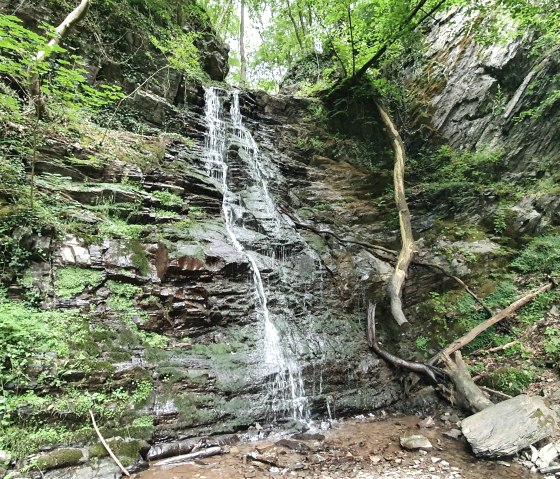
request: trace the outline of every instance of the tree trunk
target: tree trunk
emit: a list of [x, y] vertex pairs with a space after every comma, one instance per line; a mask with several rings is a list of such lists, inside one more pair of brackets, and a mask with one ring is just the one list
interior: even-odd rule
[[406, 199], [404, 187], [404, 167], [405, 153], [404, 144], [390, 116], [379, 102], [376, 102], [381, 118], [388, 131], [391, 141], [395, 157], [394, 168], [394, 192], [396, 204], [398, 211], [402, 245], [393, 274], [389, 282], [388, 288], [388, 292], [391, 303], [391, 311], [394, 319], [401, 326], [408, 322], [403, 312], [401, 295], [408, 268], [411, 262], [414, 250], [414, 242], [411, 224], [411, 216]]
[[243, 88], [247, 82], [247, 67], [245, 53], [244, 34], [245, 36], [245, 0], [240, 0], [240, 21], [239, 44], [240, 66], [240, 84]]
[[52, 48], [58, 45], [72, 27], [84, 18], [90, 6], [90, 0], [82, 0], [80, 4], [70, 13], [56, 29], [53, 37], [48, 44], [49, 49], [39, 51], [35, 58], [35, 67], [31, 66], [29, 74], [29, 88], [31, 100], [35, 109], [36, 114], [38, 118], [43, 118], [46, 114], [46, 103], [41, 88], [40, 81], [40, 77], [37, 66], [48, 58]]

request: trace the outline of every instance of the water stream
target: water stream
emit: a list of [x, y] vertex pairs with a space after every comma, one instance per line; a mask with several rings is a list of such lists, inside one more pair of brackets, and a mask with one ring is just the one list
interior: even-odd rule
[[[242, 212], [243, 208], [240, 192], [235, 192], [231, 185], [234, 179], [230, 173], [228, 152], [231, 145], [235, 144], [244, 151], [240, 156], [245, 162], [244, 167], [260, 200], [264, 205], [266, 228], [280, 235], [283, 221], [276, 208], [268, 188], [267, 174], [256, 142], [244, 124], [239, 105], [239, 95], [237, 91], [231, 92], [213, 87], [205, 89], [205, 117], [207, 128], [204, 160], [207, 174], [219, 181], [223, 195], [222, 210], [226, 232], [234, 248], [247, 259], [251, 268], [257, 318], [263, 329], [262, 366], [263, 373], [269, 377], [269, 397], [270, 407], [275, 418], [288, 414], [299, 421], [309, 419], [309, 408], [300, 366], [285, 334], [281, 333], [277, 323], [282, 319], [271, 313], [268, 304], [268, 298], [256, 255], [241, 238], [251, 237], [243, 223]], [[228, 120], [224, 105], [228, 99], [231, 103]]]

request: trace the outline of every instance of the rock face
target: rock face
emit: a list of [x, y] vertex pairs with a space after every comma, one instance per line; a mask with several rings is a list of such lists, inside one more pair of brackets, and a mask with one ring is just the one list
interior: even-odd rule
[[436, 21], [426, 41], [427, 47], [415, 76], [410, 77], [412, 88], [430, 112], [430, 124], [455, 148], [500, 148], [507, 152], [508, 169], [513, 176], [515, 171], [536, 174], [543, 170], [542, 159], [551, 159], [560, 155], [560, 146], [556, 140], [560, 131], [560, 111], [552, 106], [541, 118], [516, 121], [515, 117], [524, 110], [536, 104], [558, 87], [553, 83], [544, 81], [559, 71], [560, 65], [556, 57], [529, 57], [527, 48], [528, 38], [496, 45], [481, 45], [469, 31], [479, 12], [467, 13], [461, 9], [453, 9]]
[[553, 434], [557, 426], [557, 418], [555, 413], [547, 406], [542, 398], [521, 395], [487, 408], [482, 411], [463, 420], [461, 426], [463, 434], [471, 446], [476, 456], [494, 458], [509, 456]]

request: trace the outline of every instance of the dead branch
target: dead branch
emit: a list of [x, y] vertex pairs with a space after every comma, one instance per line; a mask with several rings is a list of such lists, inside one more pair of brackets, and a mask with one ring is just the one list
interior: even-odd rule
[[515, 340], [506, 344], [488, 349], [483, 351], [479, 350], [474, 352], [469, 355], [473, 356], [476, 356], [484, 354], [498, 352], [509, 348], [517, 344], [521, 344], [519, 340]]
[[496, 313], [490, 318], [477, 326], [460, 338], [456, 340], [430, 360], [427, 364], [435, 364], [442, 356], [446, 355], [448, 356], [467, 345], [471, 342], [483, 332], [499, 322], [509, 317], [523, 306], [531, 301], [540, 294], [553, 288], [554, 282], [551, 281], [519, 299], [506, 308]]
[[169, 458], [156, 461], [151, 464], [156, 466], [167, 465], [186, 462], [221, 454], [224, 454], [225, 452], [223, 448], [219, 446], [214, 446], [196, 452], [185, 454]]
[[492, 310], [469, 288], [467, 284], [462, 281], [461, 279], [445, 270], [444, 268], [440, 266], [435, 264], [417, 261], [411, 261], [415, 265], [424, 266], [436, 269], [451, 279], [452, 279], [464, 288], [467, 293], [477, 301], [488, 314], [490, 316], [494, 315], [493, 314]]
[[484, 386], [478, 386], [480, 389], [488, 393], [507, 400], [512, 398], [513, 397], [500, 391], [495, 390]]
[[31, 67], [29, 79], [29, 87], [30, 95], [36, 114], [37, 118], [43, 118], [46, 113], [46, 105], [44, 97], [41, 90], [40, 76], [36, 66], [41, 62], [46, 60], [53, 48], [57, 46], [71, 28], [85, 17], [90, 5], [90, 0], [82, 0], [78, 6], [70, 13], [56, 29], [52, 38], [47, 45], [47, 49], [39, 51], [35, 58], [35, 67]]
[[445, 369], [454, 384], [454, 390], [451, 397], [456, 401], [458, 405], [474, 413], [478, 412], [493, 404], [474, 382], [470, 375], [462, 358], [460, 351], [456, 351], [453, 359], [447, 354], [442, 355], [442, 360], [445, 365]]
[[265, 458], [259, 456], [253, 453], [251, 453], [245, 455], [245, 460], [248, 461], [253, 461], [257, 462], [274, 467], [282, 468], [282, 466], [275, 462]]
[[375, 314], [376, 305], [369, 303], [367, 317], [367, 341], [370, 348], [380, 357], [397, 367], [403, 368], [408, 370], [428, 377], [434, 384], [438, 384], [445, 376], [444, 372], [437, 368], [424, 364], [405, 360], [396, 356], [381, 348], [376, 339]]
[[127, 471], [119, 460], [115, 455], [106, 441], [102, 435], [96, 423], [92, 410], [89, 411], [94, 429], [98, 436], [102, 444], [110, 456], [123, 473], [125, 476], [130, 476], [129, 472]]
[[310, 224], [303, 222], [292, 213], [285, 207], [279, 204], [278, 208], [280, 212], [288, 216], [297, 228], [302, 229], [306, 229], [320, 235], [330, 236], [342, 244], [352, 244], [363, 247], [373, 255], [383, 260], [388, 261], [387, 256], [381, 255], [378, 251], [384, 252], [388, 255], [395, 256], [397, 252], [381, 246], [340, 237], [338, 234], [330, 230], [320, 229]]
[[376, 104], [383, 122], [388, 131], [391, 141], [395, 158], [393, 175], [394, 179], [394, 190], [395, 200], [398, 211], [402, 245], [393, 274], [388, 285], [388, 292], [391, 303], [391, 310], [393, 317], [400, 326], [408, 322], [403, 312], [401, 293], [407, 273], [414, 251], [414, 242], [411, 223], [411, 216], [406, 199], [404, 185], [404, 169], [405, 153], [404, 144], [397, 129], [388, 113], [380, 103], [376, 101]]

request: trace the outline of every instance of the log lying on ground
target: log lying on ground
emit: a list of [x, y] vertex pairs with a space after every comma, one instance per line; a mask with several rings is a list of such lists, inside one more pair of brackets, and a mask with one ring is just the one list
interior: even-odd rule
[[158, 466], [182, 463], [221, 454], [224, 454], [225, 452], [223, 448], [219, 446], [215, 446], [209, 448], [203, 449], [196, 452], [181, 455], [165, 459], [163, 459], [153, 462], [152, 465]]
[[390, 116], [379, 102], [375, 102], [382, 120], [388, 131], [395, 156], [393, 175], [394, 183], [394, 191], [395, 199], [398, 211], [402, 246], [395, 267], [394, 272], [388, 284], [388, 292], [391, 303], [391, 313], [396, 322], [401, 326], [408, 322], [403, 312], [401, 295], [408, 268], [411, 262], [414, 250], [414, 242], [411, 223], [411, 216], [406, 199], [404, 185], [404, 167], [405, 153], [404, 144]]
[[456, 340], [435, 356], [429, 360], [428, 364], [435, 364], [439, 359], [445, 355], [448, 356], [467, 345], [483, 332], [499, 322], [509, 317], [516, 311], [542, 293], [548, 291], [553, 288], [555, 282], [551, 281], [519, 299], [504, 309], [498, 312], [484, 322], [480, 324], [463, 336]]

